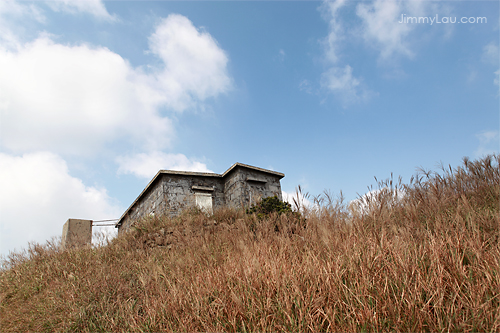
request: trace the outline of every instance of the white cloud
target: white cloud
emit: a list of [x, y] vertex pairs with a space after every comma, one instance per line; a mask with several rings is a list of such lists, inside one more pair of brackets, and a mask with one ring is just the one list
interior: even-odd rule
[[[356, 9], [357, 15], [362, 19], [363, 23], [362, 35], [366, 42], [373, 45], [380, 50], [380, 55], [383, 59], [387, 59], [396, 54], [400, 54], [412, 58], [414, 54], [411, 50], [407, 38], [408, 35], [416, 25], [399, 23], [402, 14], [408, 13], [410, 4], [406, 5], [406, 2], [396, 1], [377, 0], [369, 4], [359, 4]], [[414, 10], [411, 15], [415, 14]]]
[[118, 19], [113, 15], [109, 14], [101, 0], [63, 0], [39, 1], [28, 3], [27, 1], [7, 0], [0, 0], [0, 44], [6, 47], [13, 49], [21, 46], [21, 40], [27, 38], [31, 33], [30, 29], [33, 23], [38, 23], [45, 24], [47, 20], [41, 5], [44, 4], [54, 11], [59, 12], [66, 12], [71, 14], [82, 13], [87, 13], [103, 20], [115, 21]]
[[348, 64], [344, 68], [340, 68], [336, 67], [330, 68], [327, 72], [323, 73], [323, 84], [329, 89], [333, 91], [345, 91], [352, 95], [356, 96], [356, 90], [360, 83], [361, 82], [352, 75], [352, 69]]
[[187, 18], [179, 15], [172, 15], [163, 20], [150, 39], [151, 50], [163, 60], [164, 66], [146, 74], [141, 68], [134, 68], [122, 57], [106, 48], [86, 45], [68, 46], [55, 43], [46, 35], [13, 51], [0, 48], [0, 106], [2, 145], [15, 152], [42, 150], [82, 155], [96, 153], [105, 145], [115, 142], [125, 142], [136, 145], [148, 151], [162, 149], [168, 146], [175, 133], [171, 120], [160, 113], [161, 108], [168, 108], [180, 111], [196, 106], [207, 99], [227, 91], [231, 84], [226, 69], [227, 57], [208, 33], [199, 33]]
[[203, 101], [208, 98], [217, 96], [218, 94], [227, 92], [231, 86], [231, 81], [227, 73], [227, 67], [228, 59], [225, 53], [209, 33], [196, 29], [186, 17], [176, 14], [171, 14], [159, 24], [155, 32], [149, 39], [151, 52], [163, 60], [165, 66], [156, 78], [160, 88], [164, 94], [163, 102], [170, 107], [179, 111], [195, 106], [197, 101]]
[[[416, 29], [421, 29], [430, 26], [430, 23], [409, 23], [401, 18], [415, 17], [423, 22], [435, 19], [435, 15], [442, 17], [453, 17], [452, 8], [447, 4], [439, 2], [421, 1], [385, 0], [376, 0], [369, 3], [361, 3], [356, 6], [356, 14], [362, 21], [361, 29], [359, 31], [360, 35], [367, 44], [372, 46], [380, 52], [380, 59], [386, 62], [392, 61], [395, 57], [400, 56], [411, 58], [415, 57], [414, 45], [417, 40], [415, 34], [411, 35]], [[453, 29], [453, 24], [446, 24], [440, 27], [443, 32], [444, 37], [449, 37]], [[432, 31], [439, 31], [435, 29]]]
[[339, 12], [348, 2], [344, 0], [325, 1], [322, 7], [322, 14], [329, 23], [329, 34], [325, 41], [325, 58], [332, 63], [338, 63], [341, 54], [342, 42], [348, 38], [353, 39], [360, 37], [368, 45], [372, 46], [380, 52], [380, 58], [386, 61], [391, 60], [398, 55], [412, 58], [414, 54], [409, 36], [417, 27], [424, 27], [425, 24], [400, 23], [402, 15], [406, 17], [418, 17], [433, 14], [450, 14], [450, 9], [445, 5], [429, 3], [425, 1], [377, 0], [368, 3], [362, 2], [356, 5], [356, 13], [362, 23], [356, 27], [346, 27]]
[[184, 154], [170, 154], [157, 151], [149, 153], [144, 153], [128, 156], [121, 156], [116, 159], [119, 165], [118, 174], [133, 174], [139, 177], [150, 179], [160, 170], [192, 171], [195, 172], [211, 172], [204, 163], [188, 159]]
[[44, 242], [54, 236], [61, 236], [63, 223], [69, 218], [96, 219], [118, 218], [122, 211], [107, 194], [105, 189], [87, 186], [79, 179], [71, 176], [65, 161], [56, 154], [45, 152], [40, 152], [16, 156], [0, 153], [0, 212], [0, 253], [4, 255], [10, 250], [26, 248], [29, 241]]
[[280, 49], [278, 53], [278, 57], [277, 58], [279, 62], [284, 62], [285, 60], [286, 54], [284, 50], [282, 49]]
[[[500, 52], [498, 44], [495, 42], [490, 42], [490, 43], [486, 45], [483, 49], [482, 60], [483, 62], [497, 66], [498, 66], [499, 60], [499, 56]], [[494, 81], [493, 81], [495, 85], [499, 85], [499, 82], [500, 70], [498, 70], [494, 72]]]
[[495, 153], [499, 153], [500, 149], [500, 138], [499, 131], [496, 130], [484, 131], [475, 135], [479, 141], [479, 145], [474, 153], [476, 157], [482, 157], [486, 155]]
[[24, 46], [16, 52], [0, 50], [0, 113], [2, 117], [2, 145], [16, 152], [47, 149], [65, 153], [88, 154], [99, 149], [101, 145], [120, 138], [129, 137], [148, 145], [152, 142], [161, 146], [166, 145], [172, 134], [172, 127], [169, 119], [160, 116], [156, 109], [158, 105], [157, 91], [147, 85], [147, 77], [131, 67], [128, 62], [118, 55], [105, 48], [93, 48], [87, 45], [73, 46], [66, 46], [55, 43], [47, 37], [42, 37]]
[[467, 74], [467, 82], [470, 83], [474, 83], [474, 80], [475, 82], [478, 76], [478, 72], [476, 70], [472, 69], [469, 72], [468, 76]]
[[431, 9], [436, 13], [449, 13], [449, 8], [445, 5], [437, 4], [431, 4], [425, 1], [377, 0], [368, 3], [364, 2], [355, 4], [357, 16], [361, 23], [355, 26], [350, 22], [346, 22], [341, 14], [342, 10], [350, 3], [345, 0], [337, 0], [329, 1], [325, 0], [320, 8], [323, 18], [329, 23], [329, 32], [323, 43], [325, 52], [324, 56], [329, 68], [322, 75], [322, 87], [335, 94], [346, 105], [355, 102], [363, 101], [376, 94], [361, 85], [362, 79], [354, 76], [352, 67], [348, 64], [343, 64], [343, 49], [346, 45], [346, 40], [361, 40], [366, 44], [378, 50], [380, 59], [388, 63], [398, 56], [412, 58], [414, 54], [409, 36], [418, 26], [424, 26], [424, 24], [411, 24], [399, 23], [402, 15], [411, 16], [422, 16], [429, 13]]
[[29, 17], [41, 23], [45, 22], [46, 18], [42, 13], [40, 9], [32, 4], [28, 5], [20, 3], [15, 0], [2, 0], [0, 3], [0, 14], [3, 24], [8, 18], [13, 19], [17, 19], [25, 17]]
[[321, 81], [321, 86], [328, 91], [334, 94], [337, 98], [341, 100], [344, 106], [367, 99], [372, 93], [367, 90], [360, 84], [361, 80], [353, 75], [353, 71], [351, 65], [339, 66], [341, 52], [342, 42], [346, 37], [346, 32], [341, 19], [340, 10], [348, 2], [345, 0], [337, 0], [333, 1], [325, 1], [321, 7], [324, 18], [329, 22], [329, 33], [323, 42], [325, 49], [325, 59], [330, 63], [330, 67], [322, 74]]
[[310, 81], [306, 79], [305, 79], [301, 81], [299, 85], [299, 90], [302, 91], [303, 91], [309, 94], [313, 94], [313, 90], [312, 85]]
[[352, 69], [348, 64], [344, 68], [338, 67], [332, 67], [322, 74], [322, 86], [333, 93], [343, 102], [344, 106], [355, 102], [367, 100], [373, 93], [361, 86], [361, 81], [352, 74]]
[[486, 45], [483, 49], [482, 60], [487, 63], [491, 63], [492, 64], [497, 65], [499, 61], [499, 56], [500, 52], [498, 44], [495, 42], [490, 42], [490, 43]]
[[82, 13], [87, 13], [92, 15], [99, 19], [115, 21], [116, 17], [109, 14], [101, 0], [52, 0], [45, 3], [53, 10], [57, 12], [66, 12], [71, 14]]
[[339, 51], [340, 43], [345, 37], [345, 32], [341, 22], [340, 17], [338, 13], [341, 8], [346, 4], [346, 0], [336, 0], [332, 1], [325, 1], [321, 7], [323, 16], [329, 23], [329, 33], [327, 37], [324, 41], [325, 47], [325, 55], [327, 60], [332, 63], [336, 63], [339, 59]]
[[2, 0], [0, 3], [0, 44], [6, 47], [13, 49], [20, 46], [19, 38], [19, 34], [23, 34], [25, 31], [26, 21], [36, 21], [40, 23], [45, 23], [46, 19], [41, 10], [33, 4], [28, 5], [20, 3], [14, 0]]

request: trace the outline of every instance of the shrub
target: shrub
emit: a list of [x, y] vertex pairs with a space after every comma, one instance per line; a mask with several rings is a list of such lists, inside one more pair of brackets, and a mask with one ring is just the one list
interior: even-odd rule
[[267, 197], [262, 199], [258, 202], [246, 210], [247, 214], [251, 214], [255, 213], [259, 219], [267, 217], [272, 213], [282, 214], [285, 213], [293, 213], [291, 208], [291, 204], [288, 203], [281, 200], [276, 196], [271, 197]]

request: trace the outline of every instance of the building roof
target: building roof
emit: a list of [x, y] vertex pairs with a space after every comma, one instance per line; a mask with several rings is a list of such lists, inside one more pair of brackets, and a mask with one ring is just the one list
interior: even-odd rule
[[168, 170], [159, 170], [157, 173], [140, 194], [129, 207], [122, 215], [114, 227], [118, 228], [122, 224], [122, 220], [127, 214], [143, 196], [156, 181], [160, 176], [164, 174], [179, 175], [187, 176], [206, 177], [214, 177], [223, 178], [238, 167], [246, 168], [254, 170], [265, 173], [271, 174], [276, 176], [280, 179], [286, 176], [282, 173], [253, 166], [237, 162], [234, 164], [222, 174], [199, 172], [182, 171]]
[[252, 169], [258, 171], [275, 175], [279, 177], [280, 179], [284, 177], [285, 175], [282, 173], [257, 167], [241, 163], [235, 163], [220, 176], [224, 177], [238, 166], [241, 167]]

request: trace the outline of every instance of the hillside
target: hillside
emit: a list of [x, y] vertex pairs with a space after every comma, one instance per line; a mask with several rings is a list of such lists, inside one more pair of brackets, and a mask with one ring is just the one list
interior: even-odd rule
[[132, 231], [111, 241], [108, 245], [62, 252], [56, 243], [33, 245], [24, 252], [11, 255], [0, 274], [0, 328], [5, 332], [36, 331], [314, 331], [500, 331], [500, 156], [491, 156], [476, 161], [464, 160], [463, 166], [418, 174], [407, 184], [384, 181], [373, 195], [350, 205], [326, 193], [310, 199], [317, 204], [302, 211], [303, 217], [291, 214], [273, 215], [261, 220], [242, 211], [225, 209], [217, 211], [210, 218], [194, 210], [176, 218], [153, 217], [138, 222]]

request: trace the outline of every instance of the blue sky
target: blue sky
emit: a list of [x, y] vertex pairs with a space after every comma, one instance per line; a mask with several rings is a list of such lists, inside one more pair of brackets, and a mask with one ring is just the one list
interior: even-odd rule
[[0, 1], [0, 225], [1, 254], [60, 235], [66, 218], [106, 219], [119, 217], [159, 169], [223, 172], [236, 161], [283, 172], [282, 190], [292, 194], [298, 184], [313, 196], [327, 189], [337, 195], [341, 189], [349, 201], [367, 192], [367, 187], [393, 174], [407, 182], [419, 166], [433, 170], [440, 163], [458, 166], [464, 156], [475, 158], [499, 151], [499, 2], [493, 1], [112, 1], [89, 0], [48, 2], [4, 0]]

